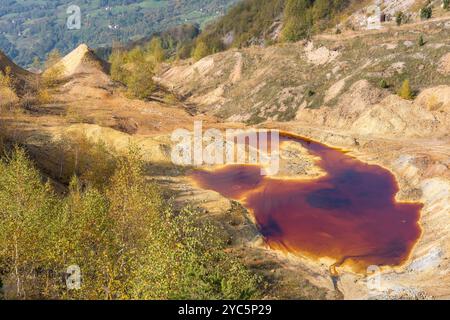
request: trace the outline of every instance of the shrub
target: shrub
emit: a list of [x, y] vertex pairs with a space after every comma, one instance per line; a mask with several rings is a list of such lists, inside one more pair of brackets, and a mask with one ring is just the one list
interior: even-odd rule
[[101, 190], [114, 173], [117, 165], [117, 159], [108, 149], [104, 142], [100, 141], [92, 141], [84, 133], [70, 132], [62, 135], [56, 143], [56, 148], [58, 149], [59, 157], [59, 173], [55, 176], [59, 181], [68, 184], [73, 176], [77, 176], [84, 185], [89, 185]]
[[420, 47], [424, 46], [426, 43], [423, 37], [423, 35], [420, 35], [419, 37], [418, 44]]
[[389, 86], [385, 79], [381, 79], [383, 80], [380, 80], [379, 85], [379, 87], [385, 89], [389, 87]]
[[443, 1], [442, 5], [443, 9], [448, 10], [450, 10], [450, 0], [443, 0]]
[[307, 0], [286, 0], [284, 8], [284, 27], [282, 31], [282, 40], [287, 41], [297, 41], [309, 37], [314, 32], [320, 31], [326, 28], [337, 24], [336, 20], [340, 12], [342, 12], [351, 2], [347, 0], [334, 0], [336, 1], [320, 0], [313, 1]]
[[316, 93], [315, 91], [311, 89], [307, 89], [306, 91], [306, 95], [307, 97], [311, 97], [315, 95]]
[[40, 104], [48, 104], [52, 101], [52, 97], [48, 89], [44, 88], [40, 88], [37, 93], [36, 95], [37, 103]]
[[109, 61], [111, 65], [110, 71], [111, 77], [114, 81], [117, 81], [125, 84], [127, 75], [127, 70], [125, 69], [126, 61], [126, 53], [120, 50], [117, 50], [112, 53], [109, 59]]
[[397, 26], [400, 26], [402, 24], [404, 17], [404, 13], [400, 11], [395, 14], [395, 19]]
[[409, 80], [407, 78], [402, 84], [402, 85], [399, 91], [398, 95], [404, 99], [410, 100], [413, 99], [413, 93], [411, 89]]
[[190, 57], [193, 52], [194, 48], [194, 44], [192, 43], [187, 43], [180, 45], [178, 49], [177, 48], [176, 57], [178, 59], [186, 59]]
[[297, 41], [308, 36], [312, 27], [313, 23], [313, 13], [310, 9], [310, 3], [305, 0], [287, 0], [284, 11], [284, 20], [285, 18], [284, 26], [282, 32], [282, 37], [283, 41], [291, 41], [289, 42]]
[[420, 11], [420, 16], [422, 20], [426, 20], [431, 18], [432, 16], [432, 7], [428, 5], [428, 6], [423, 7]]
[[48, 184], [42, 184], [39, 173], [33, 167], [22, 150], [16, 149], [14, 153], [5, 160], [0, 161], [0, 269], [3, 283], [8, 289], [5, 293], [6, 298], [29, 298], [36, 295], [36, 286], [44, 286], [44, 280], [48, 273], [50, 261], [46, 259], [49, 253], [46, 246], [52, 233], [52, 219], [56, 213], [56, 199]]
[[11, 76], [11, 67], [7, 66], [6, 66], [4, 72], [0, 71], [0, 87], [2, 87], [12, 89], [13, 87], [13, 80]]
[[161, 39], [158, 37], [153, 37], [148, 46], [148, 53], [152, 55], [154, 58], [156, 62], [160, 63], [164, 61], [165, 59], [165, 53], [163, 48]]
[[192, 56], [196, 61], [200, 60], [210, 54], [210, 51], [208, 47], [205, 42], [200, 40], [201, 41], [198, 41], [193, 51]]
[[156, 89], [156, 86], [153, 80], [154, 72], [154, 65], [150, 62], [144, 62], [140, 61], [140, 62], [135, 63], [131, 69], [132, 70], [129, 74], [126, 79], [126, 84], [128, 88], [128, 95], [133, 98], [142, 99], [148, 99]]
[[[114, 51], [110, 57], [111, 69], [111, 75], [112, 79], [121, 83], [127, 86], [127, 93], [129, 97], [140, 99], [148, 99], [156, 89], [156, 86], [153, 80], [155, 64], [157, 60], [153, 55], [149, 55], [141, 47], [137, 47], [129, 52], [121, 51]], [[155, 51], [158, 51], [158, 45], [154, 44]]]
[[0, 107], [11, 107], [16, 103], [18, 102], [18, 98], [16, 94], [14, 84], [14, 80], [11, 75], [11, 67], [7, 66], [4, 71], [5, 72], [0, 71]]

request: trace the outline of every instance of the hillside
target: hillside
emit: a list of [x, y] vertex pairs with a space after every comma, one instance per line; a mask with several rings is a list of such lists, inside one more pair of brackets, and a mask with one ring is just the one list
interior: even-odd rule
[[[393, 26], [380, 31], [358, 32], [351, 31], [337, 35], [317, 35], [309, 41], [303, 41], [292, 44], [279, 44], [265, 48], [255, 47], [238, 50], [232, 50], [209, 56], [193, 64], [188, 60], [173, 66], [161, 75], [161, 81], [169, 87], [174, 88], [190, 102], [198, 105], [201, 112], [216, 116], [226, 121], [238, 121], [254, 124], [262, 123], [266, 121], [290, 121], [305, 118], [320, 123], [332, 121], [326, 115], [338, 106], [350, 105], [356, 92], [363, 92], [365, 105], [352, 111], [346, 106], [350, 123], [355, 120], [354, 116], [359, 116], [364, 106], [376, 105], [389, 96], [396, 96], [404, 80], [409, 80], [411, 86], [419, 97], [426, 88], [448, 84], [450, 80], [447, 70], [450, 29], [450, 22], [448, 18], [397, 27]], [[339, 126], [344, 124], [344, 118], [331, 117], [337, 121], [334, 125]], [[420, 36], [427, 42], [423, 45], [419, 44]], [[368, 126], [363, 120], [361, 126]], [[366, 92], [372, 92], [366, 98]]]
[[[1, 141], [20, 145], [25, 148], [42, 173], [49, 177], [58, 190], [65, 190], [73, 174], [73, 170], [82, 177], [93, 167], [108, 168], [109, 158], [112, 154], [120, 156], [132, 146], [139, 148], [145, 168], [144, 178], [157, 184], [159, 189], [166, 190], [167, 196], [175, 199], [175, 207], [179, 208], [188, 205], [196, 210], [202, 219], [212, 219], [219, 228], [215, 241], [225, 241], [228, 245], [227, 252], [238, 256], [245, 265], [267, 279], [264, 289], [266, 297], [291, 297], [315, 299], [336, 296], [333, 292], [313, 285], [306, 279], [289, 269], [285, 269], [275, 254], [266, 251], [262, 248], [255, 248], [243, 255], [244, 243], [249, 243], [259, 236], [254, 226], [249, 222], [246, 211], [227, 200], [195, 188], [189, 182], [186, 173], [189, 169], [173, 165], [170, 157], [172, 145], [169, 133], [179, 128], [191, 129], [193, 120], [202, 120], [205, 127], [226, 128], [213, 117], [205, 116], [192, 116], [186, 109], [186, 105], [174, 98], [167, 102], [137, 100], [126, 97], [123, 86], [110, 80], [109, 75], [97, 64], [98, 60], [86, 45], [81, 45], [62, 59], [60, 63], [66, 67], [64, 77], [57, 85], [49, 89], [50, 101], [40, 102], [36, 99], [20, 100], [14, 106], [18, 109], [0, 108]], [[93, 179], [103, 180], [105, 172], [97, 172]], [[275, 274], [270, 273], [274, 267], [280, 270]], [[97, 146], [90, 152], [89, 145]], [[257, 262], [263, 258], [263, 265]], [[239, 123], [235, 127], [243, 127]]]
[[[196, 50], [193, 55], [197, 59], [209, 54], [218, 52], [231, 47], [247, 47], [252, 45], [265, 46], [278, 42], [292, 42], [309, 38], [315, 34], [324, 32], [333, 34], [350, 31], [377, 29], [396, 24], [413, 23], [425, 18], [436, 17], [446, 13], [449, 9], [444, 10], [442, 0], [429, 1], [425, 0], [388, 0], [376, 1], [366, 0], [362, 1], [348, 0], [331, 1], [325, 0], [244, 0], [231, 8], [225, 15], [206, 27], [196, 41]], [[430, 10], [429, 16], [420, 16], [423, 8]]]
[[[449, 174], [450, 144], [450, 75], [449, 70], [450, 40], [450, 17], [448, 13], [442, 17], [400, 25], [388, 24], [380, 30], [344, 30], [339, 34], [327, 33], [314, 35], [310, 39], [292, 43], [282, 43], [267, 47], [255, 46], [248, 48], [234, 49], [210, 55], [198, 61], [188, 60], [165, 68], [158, 77], [159, 81], [184, 97], [186, 103], [196, 105], [199, 114], [218, 117], [225, 124], [246, 123], [249, 127], [270, 128], [296, 133], [348, 151], [351, 155], [368, 163], [380, 165], [394, 173], [400, 187], [397, 200], [408, 202], [418, 201], [424, 204], [420, 221], [424, 233], [403, 267], [382, 270], [382, 287], [372, 292], [367, 290], [368, 277], [345, 272], [339, 278], [337, 286], [346, 299], [446, 299], [450, 293], [445, 287], [449, 281], [447, 273], [450, 250], [448, 243], [448, 229], [443, 220], [450, 210], [450, 178]], [[307, 261], [287, 256], [291, 263], [302, 261], [310, 272], [308, 279], [315, 278], [314, 284], [328, 282], [320, 280], [328, 272], [325, 260], [317, 261], [313, 268]], [[414, 95], [407, 100], [399, 96], [398, 92], [408, 78]], [[302, 171], [302, 165], [296, 165], [294, 170]], [[308, 162], [302, 159], [301, 163], [306, 167]]]
[[26, 66], [30, 65], [36, 56], [43, 60], [52, 49], [56, 48], [66, 54], [74, 47], [83, 42], [94, 48], [102, 46], [110, 46], [113, 40], [128, 42], [148, 36], [154, 32], [163, 31], [173, 26], [185, 23], [197, 23], [201, 24], [223, 14], [229, 5], [237, 0], [193, 0], [189, 1], [167, 0], [120, 0], [78, 1], [81, 11], [81, 30], [68, 30], [66, 26], [68, 15], [66, 11], [73, 1], [67, 0], [37, 1], [28, 0], [24, 1], [6, 0], [1, 2], [0, 11], [0, 48], [19, 65]]

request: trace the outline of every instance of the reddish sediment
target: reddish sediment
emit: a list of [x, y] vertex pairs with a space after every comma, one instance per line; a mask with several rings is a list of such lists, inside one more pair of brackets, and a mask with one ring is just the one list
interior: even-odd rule
[[405, 262], [421, 234], [419, 222], [422, 205], [418, 203], [404, 203], [396, 201], [395, 196], [399, 190], [398, 185], [392, 173], [384, 168], [359, 161], [344, 152], [310, 140], [284, 134], [280, 140], [290, 140], [299, 143], [313, 155], [321, 159], [316, 164], [328, 174], [320, 178], [308, 180], [282, 180], [261, 176], [260, 167], [248, 165], [231, 165], [210, 171], [196, 170], [191, 176], [201, 188], [213, 190], [231, 199], [239, 201], [252, 212], [259, 228], [267, 243], [272, 248], [315, 258], [329, 257], [335, 261], [335, 266], [349, 265], [355, 272], [363, 272], [369, 266], [399, 266]]

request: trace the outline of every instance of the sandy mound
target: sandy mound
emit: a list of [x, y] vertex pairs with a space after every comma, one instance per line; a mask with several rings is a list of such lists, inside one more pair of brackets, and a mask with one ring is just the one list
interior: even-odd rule
[[160, 79], [162, 83], [170, 87], [169, 83], [173, 82], [186, 81], [191, 81], [197, 78], [205, 76], [208, 72], [212, 70], [215, 66], [214, 56], [209, 56], [200, 60], [193, 64], [177, 66], [171, 68], [161, 77], [164, 79]]
[[331, 86], [326, 92], [325, 94], [324, 103], [327, 103], [338, 96], [344, 88], [346, 83], [346, 79], [341, 79], [336, 83]]
[[312, 42], [308, 42], [306, 46], [305, 47], [305, 52], [308, 62], [315, 65], [323, 65], [328, 63], [331, 62], [336, 59], [339, 54], [339, 52], [338, 51], [330, 50], [327, 48], [323, 46], [316, 49], [315, 50], [314, 45]]
[[81, 45], [64, 57], [57, 65], [58, 66], [62, 65], [64, 69], [65, 76], [71, 76], [76, 74], [89, 73], [107, 73], [109, 68], [108, 64], [104, 61], [97, 57], [93, 51], [85, 44], [81, 44]]
[[[131, 136], [113, 129], [102, 127], [98, 125], [82, 124], [76, 124], [63, 129], [62, 133], [71, 136], [76, 136], [79, 134], [85, 135], [90, 141], [97, 142], [103, 142], [109, 147], [117, 152], [127, 152], [127, 151], [131, 144], [137, 145], [140, 149], [144, 161], [156, 163], [171, 163], [170, 152], [170, 140], [168, 136], [155, 136], [151, 137], [141, 136]], [[61, 138], [57, 134], [56, 139]]]
[[296, 119], [304, 122], [324, 125], [337, 128], [350, 128], [356, 120], [367, 110], [369, 110], [383, 99], [386, 95], [384, 91], [372, 85], [366, 80], [361, 80], [356, 82], [345, 92], [341, 95], [333, 108], [325, 107], [318, 109], [309, 109], [303, 108], [298, 111]]
[[430, 112], [419, 107], [412, 102], [401, 98], [396, 95], [390, 95], [384, 99], [381, 103], [374, 106], [360, 115], [356, 121], [352, 124], [351, 129], [359, 134], [392, 135], [402, 134], [412, 136], [428, 135], [435, 131], [437, 124], [435, 118]]
[[450, 53], [446, 53], [441, 59], [439, 63], [439, 67], [438, 72], [445, 75], [450, 75]]
[[430, 111], [436, 111], [441, 110], [446, 112], [450, 111], [450, 86], [446, 86], [442, 85], [443, 86], [439, 86], [427, 89], [420, 93], [416, 100], [417, 104]]
[[449, 111], [450, 107], [450, 86], [439, 86], [426, 89], [413, 101], [405, 100], [396, 95], [388, 93], [372, 85], [366, 80], [360, 80], [355, 83], [343, 94], [339, 98], [334, 108], [324, 107], [317, 109], [300, 108], [295, 119], [310, 125], [322, 125], [327, 127], [348, 130], [361, 135], [404, 136], [417, 137], [446, 135], [450, 121]]

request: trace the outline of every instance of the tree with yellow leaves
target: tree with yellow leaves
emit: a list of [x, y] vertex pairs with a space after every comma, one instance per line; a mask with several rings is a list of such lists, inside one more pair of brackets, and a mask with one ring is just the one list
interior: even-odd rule
[[[141, 157], [138, 149], [132, 146], [127, 153], [119, 158], [116, 171], [103, 188], [98, 188], [82, 183], [75, 175], [71, 181], [66, 196], [57, 196], [48, 183], [43, 183], [41, 177], [22, 149], [17, 149], [9, 156], [0, 161], [0, 282], [4, 285], [3, 298], [12, 299], [240, 299], [257, 298], [259, 278], [248, 271], [236, 258], [225, 252], [219, 230], [207, 219], [194, 210], [189, 208], [177, 211], [164, 199], [158, 187], [145, 179]], [[75, 265], [81, 273], [79, 290], [70, 290], [66, 283], [67, 269]]]
[[193, 59], [197, 61], [205, 57], [210, 54], [210, 51], [208, 47], [204, 41], [200, 40], [198, 40], [196, 45], [193, 51], [192, 55]]
[[410, 86], [410, 83], [408, 79], [405, 79], [403, 82], [401, 87], [398, 93], [398, 95], [404, 99], [408, 100], [412, 100], [414, 96]]

